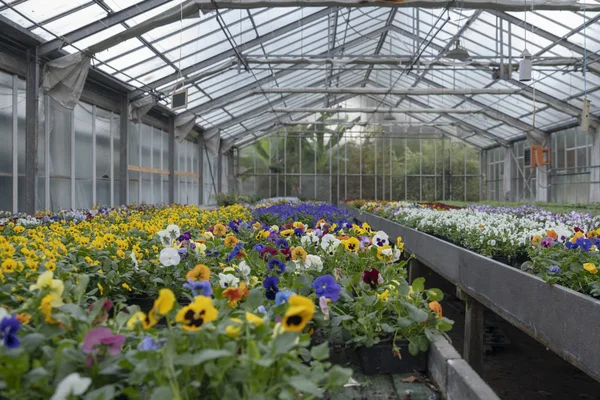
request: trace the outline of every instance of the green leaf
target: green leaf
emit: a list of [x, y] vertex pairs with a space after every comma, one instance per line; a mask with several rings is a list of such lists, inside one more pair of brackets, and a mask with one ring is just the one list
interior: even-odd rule
[[407, 318], [403, 317], [399, 317], [397, 320], [397, 324], [402, 328], [406, 328], [413, 324], [413, 321]]
[[424, 290], [425, 278], [421, 277], [417, 278], [412, 282], [412, 287], [414, 292], [423, 292]]
[[388, 324], [386, 323], [381, 323], [380, 326], [381, 330], [387, 333], [391, 333], [395, 332], [395, 329]]
[[88, 393], [85, 397], [85, 400], [112, 400], [115, 396], [115, 387], [112, 385], [107, 385]]
[[418, 346], [420, 351], [424, 352], [428, 350], [429, 346], [429, 341], [426, 336], [421, 336], [419, 337], [418, 338]]
[[149, 400], [172, 400], [174, 396], [170, 387], [165, 386], [161, 386], [154, 389], [151, 396]]
[[174, 360], [174, 364], [176, 365], [193, 366], [198, 365], [207, 361], [214, 360], [219, 358], [232, 356], [234, 355], [230, 351], [224, 350], [207, 349], [194, 354], [184, 354], [179, 356]]
[[411, 342], [413, 341], [409, 342], [409, 347], [408, 345], [409, 353], [414, 356], [415, 356], [419, 353], [419, 349], [417, 345], [413, 342]]
[[428, 289], [426, 292], [428, 300], [429, 301], [439, 301], [443, 300], [443, 293], [440, 289], [434, 288], [432, 289]]
[[353, 317], [349, 315], [339, 315], [341, 316], [336, 316], [332, 318], [331, 323], [332, 327], [340, 326], [339, 325], [343, 322], [341, 321], [349, 320], [353, 319]]
[[276, 338], [275, 343], [275, 355], [286, 354], [296, 346], [296, 340], [298, 337], [296, 333], [290, 332], [286, 332], [281, 334]]
[[88, 315], [81, 307], [75, 304], [65, 304], [59, 308], [61, 311], [70, 315], [75, 319], [81, 321], [87, 321]]
[[428, 317], [428, 313], [411, 304], [407, 304], [405, 305], [409, 313], [410, 317], [410, 318], [416, 322], [421, 323], [427, 321]]
[[326, 360], [329, 356], [329, 349], [328, 342], [325, 342], [319, 345], [318, 345], [311, 348], [310, 353], [313, 359], [320, 361]]
[[32, 333], [27, 335], [21, 339], [21, 346], [27, 350], [29, 352], [31, 352], [36, 349], [45, 341], [46, 337], [45, 335], [38, 333]]
[[82, 298], [86, 291], [86, 289], [89, 283], [90, 277], [86, 274], [81, 274], [83, 275], [79, 275], [79, 281], [73, 293], [74, 299], [77, 304], [81, 303], [81, 298]]
[[313, 395], [319, 397], [322, 395], [323, 391], [315, 385], [316, 384], [302, 376], [294, 376], [287, 378], [287, 381], [292, 387], [301, 392]]
[[264, 303], [264, 295], [261, 288], [256, 288], [251, 290], [244, 304], [245, 309], [248, 310], [252, 311], [254, 310]]

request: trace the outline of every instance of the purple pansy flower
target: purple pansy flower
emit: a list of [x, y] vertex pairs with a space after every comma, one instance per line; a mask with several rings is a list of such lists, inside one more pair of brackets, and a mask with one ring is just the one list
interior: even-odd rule
[[237, 243], [234, 248], [230, 253], [227, 258], [226, 262], [231, 262], [234, 258], [238, 256], [243, 248], [243, 244], [241, 243]]
[[124, 335], [114, 335], [110, 328], [104, 327], [98, 327], [88, 332], [84, 338], [82, 349], [83, 353], [88, 354], [96, 354], [102, 346], [106, 346], [109, 354], [113, 356], [119, 354], [125, 342], [126, 338]]
[[275, 296], [279, 291], [279, 289], [277, 285], [279, 284], [279, 280], [276, 276], [271, 276], [266, 278], [263, 282], [263, 286], [266, 290], [266, 298], [269, 300], [275, 300]]
[[549, 273], [555, 274], [560, 272], [561, 271], [560, 267], [556, 266], [553, 266], [549, 268]]
[[275, 243], [275, 244], [278, 248], [283, 249], [289, 248], [289, 244], [287, 240], [283, 238], [279, 238]]
[[150, 335], [146, 335], [143, 339], [138, 346], [138, 350], [143, 351], [148, 351], [157, 350], [161, 348], [163, 344], [161, 343], [156, 342]]
[[278, 274], [282, 274], [286, 271], [286, 266], [284, 262], [276, 258], [271, 258], [273, 259], [270, 259], [267, 265], [268, 265], [269, 270], [273, 271], [274, 269]]
[[21, 325], [19, 320], [15, 316], [10, 315], [3, 317], [0, 323], [0, 337], [3, 341], [3, 345], [8, 348], [15, 348], [19, 346], [20, 342], [16, 334], [19, 330]]
[[338, 300], [340, 295], [341, 289], [341, 285], [337, 284], [334, 277], [330, 275], [324, 275], [319, 277], [314, 280], [312, 285], [315, 290], [317, 297], [324, 297], [328, 298], [334, 302]]
[[259, 253], [263, 252], [262, 251], [265, 247], [265, 245], [261, 243], [255, 245], [254, 244], [253, 249]]
[[206, 281], [195, 281], [192, 279], [187, 279], [187, 283], [183, 284], [183, 287], [191, 290], [194, 297], [199, 296], [203, 296], [208, 297], [212, 296], [213, 292], [212, 287], [210, 281], [204, 280]]

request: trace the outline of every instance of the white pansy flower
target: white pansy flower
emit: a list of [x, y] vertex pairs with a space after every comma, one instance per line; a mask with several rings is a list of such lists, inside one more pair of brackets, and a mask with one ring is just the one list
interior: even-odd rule
[[276, 225], [274, 225], [269, 228], [274, 232], [279, 232], [279, 227]]
[[341, 242], [340, 240], [336, 238], [331, 234], [327, 234], [322, 237], [321, 242], [321, 246], [323, 250], [330, 251], [335, 251]]
[[171, 237], [167, 230], [162, 230], [157, 233], [163, 246], [167, 247], [171, 247], [172, 241]]
[[372, 243], [378, 246], [384, 246], [389, 244], [389, 236], [383, 231], [378, 231], [373, 237], [372, 239]]
[[208, 231], [205, 231], [203, 235], [206, 239], [210, 239], [214, 238], [214, 236], [212, 232]]
[[195, 245], [195, 251], [197, 255], [205, 255], [205, 254], [207, 247], [204, 243], [198, 243], [198, 241]]
[[139, 270], [139, 264], [137, 260], [134, 252], [131, 252], [130, 255], [130, 257], [133, 263], [134, 267], [135, 270]]
[[160, 261], [163, 266], [174, 266], [178, 265], [181, 259], [181, 258], [178, 252], [175, 248], [168, 247], [161, 250], [160, 257]]
[[219, 280], [219, 284], [222, 288], [237, 287], [240, 281], [240, 279], [233, 275], [229, 274], [218, 273]]
[[246, 278], [250, 275], [251, 271], [251, 269], [245, 261], [240, 261], [242, 262], [238, 265], [238, 269], [241, 274], [244, 278]]
[[177, 225], [173, 224], [167, 226], [166, 231], [170, 234], [172, 238], [177, 238], [181, 235], [180, 230], [180, 229]]
[[308, 254], [305, 261], [309, 266], [309, 268], [313, 269], [319, 272], [321, 272], [323, 268], [323, 264], [322, 260], [319, 256], [315, 255]]
[[91, 378], [85, 377], [81, 377], [80, 373], [71, 373], [64, 378], [57, 386], [54, 394], [50, 400], [65, 400], [74, 396], [79, 396], [86, 392], [92, 382]]

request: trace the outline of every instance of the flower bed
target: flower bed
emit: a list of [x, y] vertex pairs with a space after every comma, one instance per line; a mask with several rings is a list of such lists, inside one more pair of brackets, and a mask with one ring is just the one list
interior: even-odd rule
[[535, 206], [505, 207], [496, 207], [474, 204], [462, 209], [443, 209], [434, 205], [399, 202], [362, 202], [351, 205], [411, 228], [430, 234], [479, 253], [535, 274], [552, 284], [560, 284], [574, 290], [600, 298], [600, 280], [596, 266], [600, 265], [600, 237], [600, 217], [575, 212], [565, 213], [553, 213]]
[[[272, 225], [254, 221], [248, 208], [236, 206], [207, 211], [196, 207], [157, 207], [108, 209], [23, 217], [36, 223], [21, 224], [19, 219], [5, 219], [0, 238], [1, 280], [0, 334], [4, 344], [0, 350], [0, 386], [4, 395], [11, 399], [65, 399], [72, 395], [85, 395], [85, 399], [108, 398], [249, 398], [260, 395], [266, 398], [315, 398], [348, 382], [351, 370], [328, 363], [328, 342], [345, 347], [369, 348], [375, 344], [389, 342], [388, 353], [402, 359], [401, 341], [411, 355], [427, 350], [430, 338], [451, 328], [452, 322], [442, 316], [440, 290], [426, 287], [423, 278], [407, 284], [405, 262], [400, 261], [403, 242], [390, 243], [385, 232], [372, 232], [368, 225], [357, 226], [343, 220], [344, 211], [328, 209], [342, 216], [339, 220], [320, 219], [309, 225], [297, 220]], [[313, 331], [326, 340], [322, 344], [310, 343]], [[305, 204], [298, 204], [294, 215], [307, 216]], [[261, 209], [261, 217], [280, 219], [282, 214], [270, 214]]]

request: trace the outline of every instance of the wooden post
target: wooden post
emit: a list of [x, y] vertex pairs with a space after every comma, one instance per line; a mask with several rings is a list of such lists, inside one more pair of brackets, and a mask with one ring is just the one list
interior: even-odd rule
[[483, 378], [483, 356], [484, 352], [483, 343], [484, 321], [484, 307], [478, 302], [459, 288], [457, 288], [457, 293], [459, 298], [465, 301], [465, 322], [464, 345], [463, 357], [478, 374]]
[[417, 278], [423, 275], [423, 271], [422, 268], [423, 264], [418, 260], [414, 258], [409, 261], [408, 270], [408, 280], [410, 284]]

